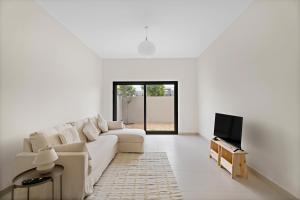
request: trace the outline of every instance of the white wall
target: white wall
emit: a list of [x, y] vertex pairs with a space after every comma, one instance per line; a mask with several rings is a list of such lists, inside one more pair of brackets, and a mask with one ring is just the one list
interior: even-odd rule
[[248, 159], [249, 165], [268, 178], [296, 196], [300, 197], [300, 155], [300, 130], [299, 126], [300, 118], [300, 109], [299, 105], [300, 99], [300, 69], [299, 54], [300, 36], [299, 25], [300, 1], [289, 0], [277, 1], [260, 0], [252, 3], [248, 10], [241, 15], [239, 19], [228, 28], [198, 59], [199, 127], [199, 133], [208, 138], [213, 137], [214, 112], [221, 112], [244, 116], [243, 148], [249, 152]]
[[196, 91], [196, 59], [103, 59], [103, 74], [106, 74], [103, 78], [103, 89], [102, 114], [108, 119], [112, 119], [112, 82], [115, 81], [178, 81], [178, 110], [179, 114], [178, 118], [179, 132], [183, 133], [190, 132], [197, 133], [197, 104], [196, 97], [197, 99]]
[[9, 185], [13, 176], [15, 155], [22, 150], [22, 139], [34, 131], [61, 123], [82, 118], [86, 116], [91, 116], [100, 110], [101, 74], [101, 69], [102, 61], [75, 37], [51, 17], [31, 0], [21, 1], [17, 0], [3, 1], [0, 1], [0, 34], [1, 98], [0, 156], [0, 190]]

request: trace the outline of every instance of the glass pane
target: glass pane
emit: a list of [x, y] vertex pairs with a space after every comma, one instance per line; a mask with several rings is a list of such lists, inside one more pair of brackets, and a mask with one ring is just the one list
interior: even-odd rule
[[126, 128], [135, 128], [144, 129], [144, 89], [143, 85], [118, 85], [117, 88], [117, 120], [119, 121], [123, 121], [125, 125]]
[[146, 118], [147, 120], [147, 131], [174, 131], [175, 128], [174, 123], [174, 85], [162, 84], [163, 85], [156, 84], [152, 84], [154, 85], [147, 85], [147, 106], [146, 104], [147, 114]]

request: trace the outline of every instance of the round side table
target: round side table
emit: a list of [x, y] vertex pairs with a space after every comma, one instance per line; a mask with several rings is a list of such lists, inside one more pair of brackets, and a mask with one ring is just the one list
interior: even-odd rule
[[[21, 173], [14, 178], [12, 182], [12, 200], [14, 200], [14, 190], [17, 188], [27, 188], [27, 199], [29, 200], [30, 196], [30, 188], [35, 186], [43, 184], [48, 182], [52, 182], [52, 199], [54, 199], [54, 178], [59, 176], [60, 178], [60, 199], [62, 200], [62, 177], [64, 169], [65, 168], [61, 165], [55, 165], [55, 167], [49, 172], [45, 174], [41, 174], [34, 168], [28, 170]], [[22, 184], [22, 181], [33, 178], [40, 178], [43, 177], [49, 177], [51, 178], [44, 181], [38, 183], [25, 185]]]

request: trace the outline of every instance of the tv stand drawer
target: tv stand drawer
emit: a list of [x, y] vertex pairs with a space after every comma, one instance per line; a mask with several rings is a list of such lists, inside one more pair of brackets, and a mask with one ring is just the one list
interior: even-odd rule
[[213, 150], [210, 150], [210, 157], [216, 160], [217, 162], [218, 160], [218, 153]]
[[220, 165], [232, 174], [232, 164], [225, 159], [221, 157], [220, 164]]

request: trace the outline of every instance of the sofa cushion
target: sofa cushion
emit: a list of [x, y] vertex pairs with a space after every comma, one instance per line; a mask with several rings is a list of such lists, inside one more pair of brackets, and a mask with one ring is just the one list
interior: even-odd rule
[[60, 139], [58, 134], [59, 132], [60, 131], [68, 127], [70, 127], [70, 125], [68, 126], [65, 124], [59, 126], [43, 129], [38, 131], [32, 134], [31, 134], [29, 139], [32, 147], [32, 151], [35, 152], [37, 152], [39, 148], [43, 148], [47, 146], [48, 145], [54, 146], [59, 145], [63, 144], [62, 143]]
[[61, 132], [67, 128], [71, 128], [72, 127], [71, 124], [61, 124], [56, 126], [53, 128], [57, 130], [57, 132]]
[[36, 153], [37, 153], [39, 149], [43, 148], [49, 145], [49, 143], [45, 135], [46, 134], [38, 133], [36, 133], [38, 132], [31, 134], [29, 138], [32, 148], [32, 151]]
[[91, 160], [92, 168], [96, 167], [101, 166], [101, 163], [107, 153], [107, 152], [112, 151], [113, 147], [117, 144], [118, 140], [118, 137], [113, 135], [104, 136], [100, 135], [102, 136], [96, 136], [99, 137], [95, 141], [87, 143], [86, 144], [88, 151], [91, 157]]
[[104, 135], [114, 135], [118, 136], [119, 142], [124, 143], [122, 142], [128, 143], [132, 142], [133, 143], [137, 142], [139, 143], [144, 142], [144, 139], [145, 135], [146, 135], [144, 130], [140, 129], [131, 129], [123, 128], [125, 129], [110, 130], [106, 133], [101, 134]]
[[99, 132], [100, 135], [101, 131], [101, 130], [98, 125], [98, 117], [96, 116], [97, 117], [92, 117], [88, 119], [92, 122]]
[[85, 123], [83, 130], [83, 132], [89, 141], [94, 141], [96, 140], [98, 135], [99, 135], [99, 131], [95, 126], [89, 118], [88, 122]]
[[37, 131], [37, 133], [42, 134], [46, 137], [49, 144], [53, 146], [62, 144], [62, 143], [58, 135], [58, 130], [55, 127], [44, 129]]
[[108, 130], [110, 130], [123, 129], [124, 127], [124, 123], [121, 121], [110, 121], [106, 122], [108, 123]]
[[71, 128], [67, 128], [63, 130], [63, 131], [59, 133], [59, 138], [60, 138], [62, 143], [65, 144], [67, 144], [80, 143], [81, 141], [79, 137], [79, 133], [78, 132], [75, 128], [76, 127], [69, 127]]
[[98, 123], [97, 121], [98, 125], [98, 126], [101, 130], [101, 132], [107, 132], [108, 130], [108, 124], [106, 120], [101, 116], [103, 115], [98, 114]]
[[88, 118], [86, 118], [75, 122], [71, 122], [71, 125], [75, 127], [77, 130], [79, 134], [79, 137], [82, 142], [87, 142], [87, 139], [83, 132], [83, 129], [84, 125], [88, 120]]

